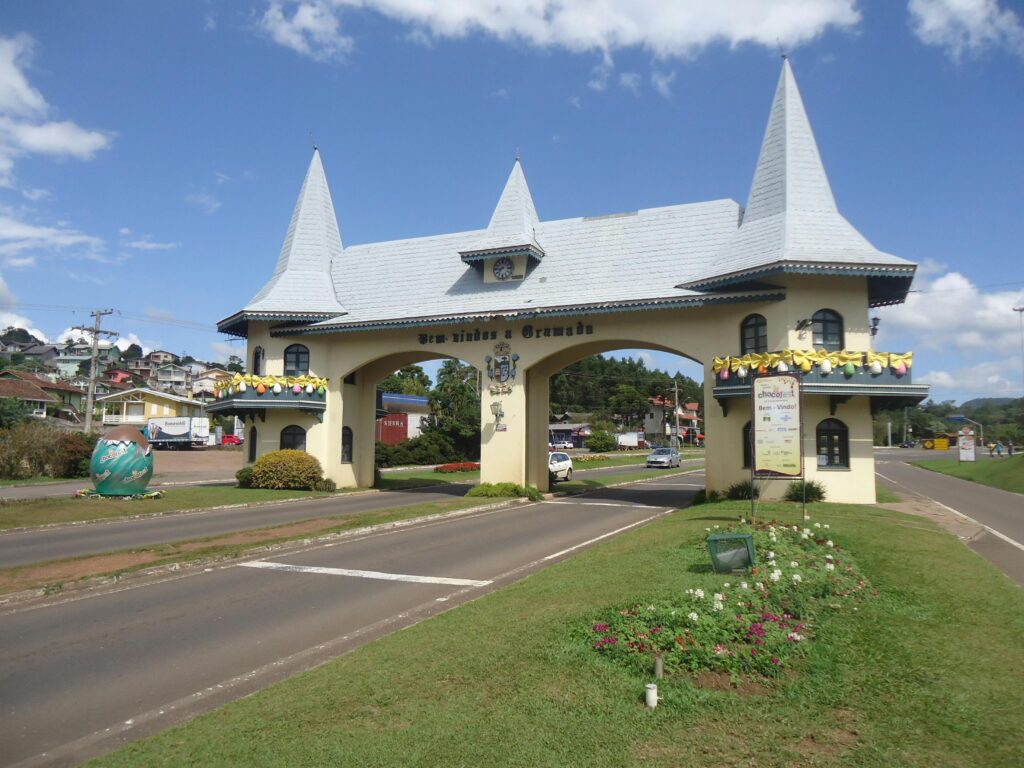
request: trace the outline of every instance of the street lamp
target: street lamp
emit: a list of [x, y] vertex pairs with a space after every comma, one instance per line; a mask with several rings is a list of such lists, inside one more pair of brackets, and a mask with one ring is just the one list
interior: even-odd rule
[[501, 419], [504, 415], [502, 408], [502, 405], [500, 401], [493, 401], [490, 405], [490, 409], [495, 418], [495, 424], [501, 424]]

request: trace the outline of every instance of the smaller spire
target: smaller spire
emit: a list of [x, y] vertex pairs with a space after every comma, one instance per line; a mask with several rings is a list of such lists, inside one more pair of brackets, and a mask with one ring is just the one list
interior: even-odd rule
[[470, 250], [459, 252], [465, 262], [477, 261], [494, 252], [525, 252], [539, 262], [545, 252], [534, 237], [539, 220], [525, 177], [517, 148], [514, 165], [483, 237]]

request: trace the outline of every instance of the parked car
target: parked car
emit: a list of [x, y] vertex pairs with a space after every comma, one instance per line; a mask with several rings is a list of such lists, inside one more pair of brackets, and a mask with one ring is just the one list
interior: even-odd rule
[[565, 440], [567, 441], [555, 441], [552, 445], [555, 450], [566, 450], [573, 449], [574, 445], [572, 441]]
[[670, 448], [658, 448], [648, 455], [646, 462], [647, 468], [662, 467], [668, 468], [681, 466], [681, 457], [677, 450]]
[[239, 445], [242, 443], [242, 439], [238, 435], [232, 434], [223, 434], [222, 436], [221, 445]]
[[549, 454], [549, 471], [553, 476], [555, 480], [563, 479], [567, 481], [571, 480], [573, 472], [573, 463], [571, 458], [567, 453], [555, 451]]

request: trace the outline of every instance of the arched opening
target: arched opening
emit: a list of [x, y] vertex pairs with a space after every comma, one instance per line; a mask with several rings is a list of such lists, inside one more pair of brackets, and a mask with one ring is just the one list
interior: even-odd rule
[[818, 469], [849, 469], [849, 434], [847, 426], [841, 421], [833, 418], [820, 421], [816, 428], [816, 440], [818, 463]]
[[279, 448], [282, 450], [289, 449], [306, 451], [306, 430], [297, 425], [290, 425], [285, 427], [281, 430]]
[[248, 463], [251, 463], [255, 461], [257, 457], [258, 443], [258, 433], [255, 425], [250, 428], [248, 439]]
[[753, 462], [753, 458], [752, 425], [751, 421], [747, 421], [744, 425], [742, 429], [743, 463], [742, 466], [745, 469], [751, 469]]
[[310, 354], [307, 346], [300, 344], [294, 344], [287, 347], [284, 352], [284, 375], [297, 377], [307, 375], [310, 369]]
[[354, 435], [353, 431], [350, 427], [346, 426], [342, 428], [341, 449], [341, 459], [342, 463], [352, 463], [353, 459], [354, 443]]
[[838, 313], [830, 309], [821, 309], [814, 313], [812, 320], [812, 342], [815, 349], [823, 348], [829, 351], [841, 351], [844, 346], [844, 336], [843, 319]]
[[761, 314], [751, 314], [741, 322], [740, 331], [740, 355], [751, 353], [763, 353], [768, 351], [767, 334], [767, 319]]
[[264, 366], [265, 352], [262, 346], [256, 346], [253, 351], [251, 371], [253, 376], [262, 376], [264, 372]]

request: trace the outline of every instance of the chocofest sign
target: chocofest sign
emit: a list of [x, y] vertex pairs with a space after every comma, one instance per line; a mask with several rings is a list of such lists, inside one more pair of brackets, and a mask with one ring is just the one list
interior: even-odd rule
[[753, 380], [752, 395], [752, 405], [753, 473], [755, 477], [769, 478], [774, 477], [798, 478], [803, 476], [799, 377], [792, 375], [772, 375], [758, 377]]

